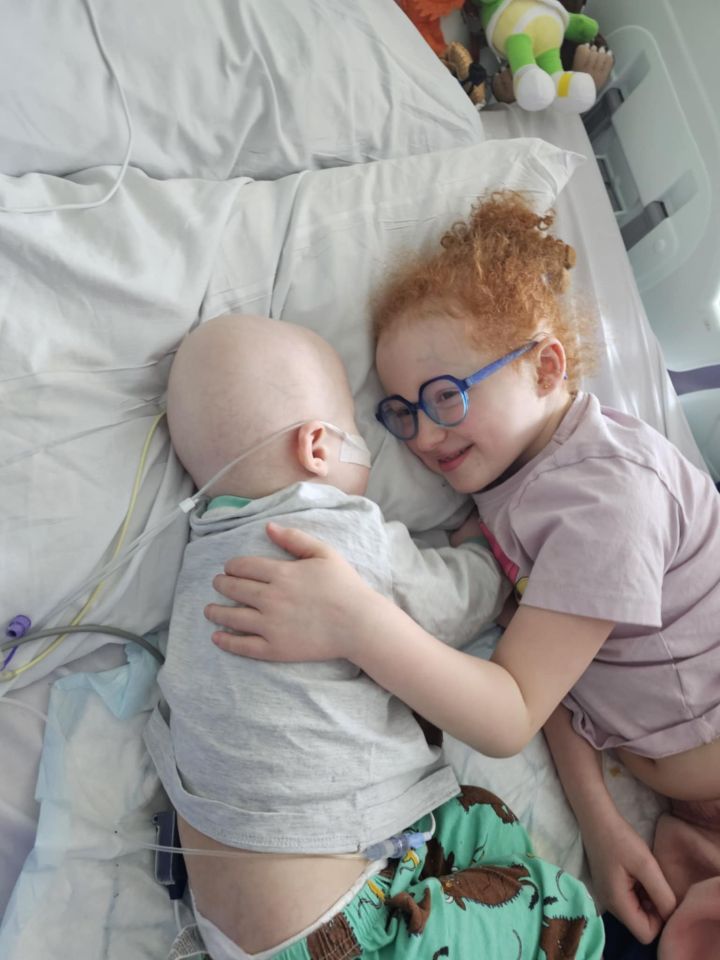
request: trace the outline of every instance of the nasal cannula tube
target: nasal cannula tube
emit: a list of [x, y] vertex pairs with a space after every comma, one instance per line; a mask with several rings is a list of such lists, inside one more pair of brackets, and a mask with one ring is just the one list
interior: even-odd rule
[[135, 556], [138, 551], [154, 539], [176, 520], [188, 514], [196, 505], [199, 499], [220, 479], [235, 466], [249, 455], [258, 451], [285, 433], [302, 425], [306, 421], [299, 421], [277, 431], [258, 444], [246, 449], [237, 457], [228, 463], [219, 471], [192, 496], [175, 505], [171, 511], [156, 524], [143, 532], [116, 557], [98, 569], [76, 589], [61, 600], [48, 614], [44, 619], [46, 624], [50, 623], [70, 604], [86, 594], [95, 587], [97, 583], [114, 573]]

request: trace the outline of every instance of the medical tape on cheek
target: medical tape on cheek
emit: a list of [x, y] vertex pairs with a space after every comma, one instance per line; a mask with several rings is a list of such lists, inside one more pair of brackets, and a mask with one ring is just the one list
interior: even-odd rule
[[370, 468], [371, 466], [371, 453], [364, 440], [360, 435], [345, 434], [342, 439], [339, 457], [340, 461], [358, 464]]
[[329, 431], [334, 433], [341, 438], [341, 445], [339, 455], [339, 461], [344, 462], [358, 464], [369, 468], [371, 467], [371, 453], [363, 437], [355, 434], [350, 434], [335, 425], [324, 421], [320, 421]]
[[[191, 497], [181, 503], [180, 507], [185, 513], [193, 509], [200, 497], [235, 466], [252, 454], [257, 452], [281, 436], [302, 426], [309, 421], [298, 421], [275, 432], [263, 440], [248, 448], [227, 464], [208, 481]], [[319, 421], [325, 428], [341, 438], [341, 445], [339, 459], [344, 462], [356, 463], [369, 468], [371, 464], [371, 453], [362, 436], [350, 434], [333, 424], [325, 421]]]

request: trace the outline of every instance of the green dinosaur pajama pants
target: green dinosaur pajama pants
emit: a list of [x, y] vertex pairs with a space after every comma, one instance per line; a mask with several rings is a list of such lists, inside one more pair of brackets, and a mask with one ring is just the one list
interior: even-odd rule
[[[275, 960], [449, 960], [600, 960], [604, 942], [603, 926], [588, 892], [579, 881], [533, 855], [528, 835], [507, 806], [494, 795], [478, 787], [465, 786], [459, 795], [435, 810], [436, 834], [428, 843], [367, 881], [348, 906], [302, 940], [294, 943], [273, 956]], [[428, 829], [425, 818], [412, 829]]]

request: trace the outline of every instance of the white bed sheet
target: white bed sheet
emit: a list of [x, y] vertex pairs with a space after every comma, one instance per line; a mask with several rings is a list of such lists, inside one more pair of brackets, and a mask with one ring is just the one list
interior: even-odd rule
[[[0, 172], [18, 178], [32, 170], [60, 176], [90, 167], [121, 163], [128, 136], [118, 91], [98, 48], [87, 9], [90, 2], [102, 39], [127, 99], [134, 130], [132, 164], [155, 178], [193, 177], [220, 180], [242, 175], [271, 180], [302, 170], [419, 153], [477, 142], [482, 136], [481, 120], [452, 77], [392, 0], [121, 0], [62, 0], [4, 0], [0, 58]], [[3, 202], [12, 205], [17, 184], [1, 182]]]

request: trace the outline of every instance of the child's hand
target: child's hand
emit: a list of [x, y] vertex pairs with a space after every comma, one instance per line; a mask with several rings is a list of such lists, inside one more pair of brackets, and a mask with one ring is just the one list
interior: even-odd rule
[[214, 577], [213, 584], [216, 590], [240, 606], [209, 604], [205, 609], [205, 616], [216, 625], [234, 632], [216, 631], [212, 637], [214, 643], [227, 652], [262, 660], [290, 662], [344, 658], [351, 659], [353, 635], [350, 624], [362, 629], [363, 615], [372, 605], [373, 598], [382, 599], [341, 556], [322, 542], [300, 531], [269, 524], [267, 530], [270, 539], [298, 558], [298, 562], [257, 557], [234, 558], [225, 565], [225, 573]]
[[508, 626], [517, 610], [518, 606], [517, 602], [513, 593], [510, 593], [506, 600], [502, 609], [496, 620], [497, 625], [504, 629]]
[[479, 518], [477, 511], [474, 508], [471, 513], [459, 528], [451, 533], [449, 539], [451, 546], [456, 547], [463, 543], [466, 540], [483, 536]]
[[652, 942], [676, 907], [676, 898], [650, 849], [645, 842], [616, 810], [610, 817], [583, 829], [583, 838], [596, 895], [599, 901], [642, 943]]

